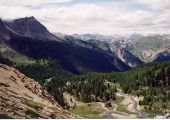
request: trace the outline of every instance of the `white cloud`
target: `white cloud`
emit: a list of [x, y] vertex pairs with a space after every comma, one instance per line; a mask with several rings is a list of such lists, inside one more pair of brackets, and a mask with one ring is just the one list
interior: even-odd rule
[[145, 5], [155, 10], [161, 10], [166, 9], [170, 9], [170, 0], [133, 0], [134, 2]]
[[43, 4], [56, 3], [60, 3], [71, 2], [71, 0], [1, 0], [0, 3], [0, 5], [11, 6], [25, 6], [34, 5], [32, 6], [37, 5]]
[[[0, 0], [0, 17], [7, 19], [12, 19], [29, 16], [34, 16], [47, 27], [50, 31], [54, 32], [73, 33], [92, 33], [111, 34], [115, 34], [119, 33], [121, 34], [137, 32], [145, 33], [170, 33], [170, 21], [169, 23], [170, 15], [169, 16], [170, 10], [167, 6], [170, 0], [130, 0], [123, 2], [124, 1], [118, 2], [120, 1], [112, 2], [105, 2], [104, 4], [98, 3], [87, 3], [63, 5], [46, 6], [41, 7], [41, 4], [38, 9], [30, 9], [32, 8], [21, 6], [30, 4], [32, 0], [22, 0], [25, 1], [29, 1], [29, 3], [23, 2], [16, 2], [17, 6], [6, 6], [7, 4], [6, 2], [2, 4], [2, 1], [11, 1], [9, 0]], [[68, 2], [71, 0], [51, 0], [50, 3], [54, 1], [63, 2]], [[35, 2], [35, 4], [41, 3], [43, 4], [47, 4], [47, 0], [46, 2]], [[157, 4], [161, 1], [165, 1], [159, 4]], [[42, 0], [36, 0], [39, 1], [44, 1]], [[146, 9], [150, 8], [151, 10]]]

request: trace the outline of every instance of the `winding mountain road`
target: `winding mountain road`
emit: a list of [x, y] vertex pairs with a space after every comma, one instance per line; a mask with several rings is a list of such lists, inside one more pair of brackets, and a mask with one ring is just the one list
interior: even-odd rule
[[139, 110], [138, 109], [138, 105], [139, 105], [137, 101], [131, 96], [129, 96], [130, 98], [133, 102], [133, 108], [135, 111], [135, 112], [139, 114], [139, 118], [146, 118], [147, 116], [147, 114], [146, 113]]
[[[122, 97], [124, 97], [124, 99], [122, 103], [121, 104], [125, 105], [129, 111], [133, 113], [137, 113], [139, 118], [146, 118], [147, 116], [147, 114], [139, 110], [138, 107], [139, 106], [138, 101], [134, 99], [134, 97], [127, 94], [125, 94], [121, 91], [120, 91], [115, 95]], [[131, 118], [136, 118], [138, 117], [134, 114], [130, 114], [122, 112], [116, 110], [118, 106], [114, 106], [116, 107], [112, 110], [108, 110], [102, 113], [102, 116], [105, 116], [106, 118], [113, 119], [117, 118], [124, 119], [122, 118], [126, 119]]]

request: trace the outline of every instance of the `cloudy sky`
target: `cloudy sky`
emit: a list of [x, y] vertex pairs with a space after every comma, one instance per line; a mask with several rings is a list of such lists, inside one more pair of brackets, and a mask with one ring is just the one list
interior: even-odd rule
[[33, 16], [42, 23], [52, 32], [60, 32], [69, 34], [78, 33], [89, 33], [112, 34], [130, 34], [136, 32], [138, 33], [149, 34], [157, 33], [164, 34], [170, 33], [170, 0], [0, 0], [0, 17], [3, 19], [11, 19], [20, 18], [28, 16]]

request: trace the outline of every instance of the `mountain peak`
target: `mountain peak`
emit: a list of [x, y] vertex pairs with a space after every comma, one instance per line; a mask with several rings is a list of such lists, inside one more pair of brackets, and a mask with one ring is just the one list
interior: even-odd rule
[[30, 17], [20, 18], [23, 19], [30, 21], [30, 20], [33, 21], [37, 21], [38, 22], [36, 18], [33, 16]]
[[19, 21], [20, 22], [30, 22], [28, 23], [33, 22], [39, 23], [37, 19], [33, 16], [30, 17], [20, 18], [13, 20], [13, 22]]
[[8, 23], [11, 28], [18, 33], [26, 37], [32, 38], [33, 39], [46, 41], [49, 40], [53, 40], [58, 41], [58, 39], [48, 31], [48, 29], [42, 24], [33, 16], [29, 17], [28, 17], [16, 19], [14, 20], [10, 23]]
[[35, 17], [33, 16], [29, 17], [26, 17], [30, 19], [35, 19]]

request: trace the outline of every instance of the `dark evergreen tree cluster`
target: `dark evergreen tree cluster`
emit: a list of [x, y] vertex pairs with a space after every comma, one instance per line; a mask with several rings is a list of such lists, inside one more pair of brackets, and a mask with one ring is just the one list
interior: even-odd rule
[[73, 75], [69, 72], [62, 69], [62, 67], [57, 64], [57, 61], [51, 60], [36, 60], [36, 63], [31, 64], [27, 65], [19, 65], [15, 67], [23, 73], [27, 75], [27, 76], [36, 80], [41, 84], [44, 84], [46, 80], [47, 79], [51, 78], [55, 76], [59, 77], [62, 76], [67, 77], [65, 76], [69, 76]]
[[10, 59], [4, 58], [0, 53], [0, 62], [1, 64], [5, 64], [11, 66], [14, 64], [9, 60]]
[[[112, 99], [115, 99], [115, 92], [117, 91], [116, 86], [109, 82], [103, 78], [96, 76], [92, 74], [87, 74], [89, 75], [79, 76], [73, 77], [68, 79], [67, 82], [66, 91], [74, 95], [80, 100], [84, 102], [101, 101], [106, 102], [104, 101], [108, 101]], [[90, 80], [89, 78], [90, 76]]]
[[[92, 73], [85, 75], [74, 77], [67, 80], [72, 81], [71, 84], [71, 88], [70, 86], [69, 91], [79, 97], [79, 93], [81, 92], [80, 96], [81, 95], [85, 95], [81, 98], [86, 98], [82, 101], [90, 102], [88, 101], [94, 101], [97, 99], [89, 99], [89, 96], [94, 93], [97, 97], [99, 95], [102, 99], [101, 95], [107, 98], [107, 95], [110, 96], [116, 91], [116, 87], [111, 89], [107, 86], [102, 86], [104, 85], [104, 81], [106, 80], [112, 83], [120, 84], [120, 86], [123, 90], [125, 93], [134, 94], [138, 96], [142, 96], [145, 98], [144, 99], [140, 101], [140, 105], [143, 105], [148, 106], [149, 109], [156, 109], [158, 110], [166, 108], [166, 103], [168, 103], [170, 99], [170, 62], [160, 62], [155, 63], [151, 63], [144, 65], [138, 67], [130, 71], [125, 72], [113, 73]], [[156, 103], [161, 103], [161, 106], [154, 108], [153, 104]], [[106, 90], [112, 91], [114, 92], [108, 94]], [[88, 94], [87, 97], [86, 97], [86, 93]], [[97, 94], [101, 92], [102, 94]], [[105, 99], [108, 100], [110, 99]]]

